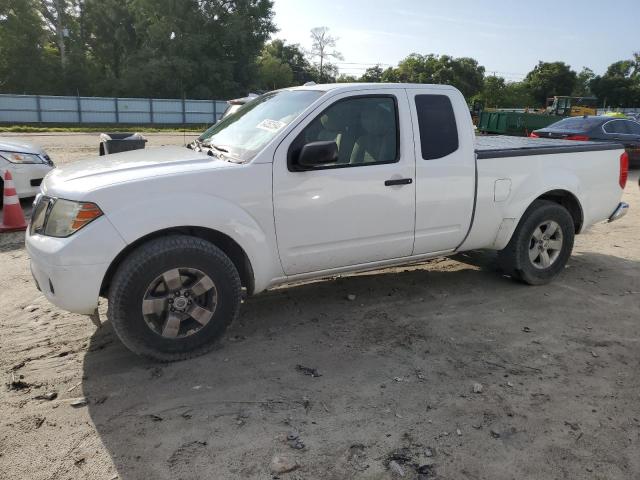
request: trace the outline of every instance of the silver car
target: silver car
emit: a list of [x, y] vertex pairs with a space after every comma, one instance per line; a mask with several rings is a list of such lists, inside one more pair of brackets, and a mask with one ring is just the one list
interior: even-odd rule
[[45, 175], [54, 168], [54, 164], [48, 154], [39, 146], [29, 142], [16, 138], [10, 138], [0, 137], [0, 206], [2, 206], [2, 192], [4, 189], [4, 180], [6, 172], [10, 172], [19, 198], [24, 198], [35, 197], [40, 191], [40, 185]]

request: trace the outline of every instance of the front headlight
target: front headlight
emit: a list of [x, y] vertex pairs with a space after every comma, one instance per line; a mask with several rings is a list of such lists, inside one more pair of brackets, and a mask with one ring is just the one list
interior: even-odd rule
[[79, 202], [42, 196], [39, 201], [35, 209], [32, 222], [31, 232], [54, 237], [68, 237], [88, 224], [104, 214], [96, 204], [89, 202]]
[[0, 151], [0, 156], [11, 163], [18, 164], [46, 164], [46, 161], [36, 154], [23, 153]]

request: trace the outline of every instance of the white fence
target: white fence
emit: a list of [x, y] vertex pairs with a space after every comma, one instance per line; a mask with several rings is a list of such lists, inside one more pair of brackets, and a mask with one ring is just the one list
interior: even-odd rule
[[0, 122], [16, 124], [29, 123], [122, 124], [213, 124], [220, 118], [227, 106], [226, 101], [216, 100], [154, 99], [99, 97], [77, 97], [0, 94]]

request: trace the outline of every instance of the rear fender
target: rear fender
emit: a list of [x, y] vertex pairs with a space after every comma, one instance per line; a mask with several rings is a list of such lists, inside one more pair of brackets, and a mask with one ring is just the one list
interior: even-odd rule
[[579, 179], [574, 173], [566, 170], [560, 170], [547, 173], [539, 172], [533, 176], [526, 176], [520, 183], [515, 185], [512, 189], [510, 197], [503, 209], [502, 220], [497, 232], [492, 248], [503, 250], [508, 244], [524, 214], [534, 201], [549, 192], [556, 191], [565, 191], [573, 195], [582, 209], [583, 202], [580, 196]]

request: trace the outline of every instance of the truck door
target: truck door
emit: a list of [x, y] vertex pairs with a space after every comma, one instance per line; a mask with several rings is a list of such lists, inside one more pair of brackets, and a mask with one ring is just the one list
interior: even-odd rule
[[[278, 247], [283, 269], [287, 275], [307, 273], [412, 255], [415, 212], [415, 163], [410, 111], [404, 90], [376, 90], [363, 90], [361, 95], [354, 96], [354, 92], [340, 94], [330, 99], [302, 122], [280, 145], [275, 152], [273, 168], [273, 203]], [[330, 163], [303, 168], [298, 162], [301, 148], [313, 142], [336, 142], [339, 154]]]
[[457, 247], [463, 240], [469, 229], [473, 212], [475, 191], [475, 155], [474, 134], [464, 98], [456, 91], [450, 90], [421, 88], [407, 90], [414, 126], [416, 169], [416, 225], [414, 255], [451, 250]]

